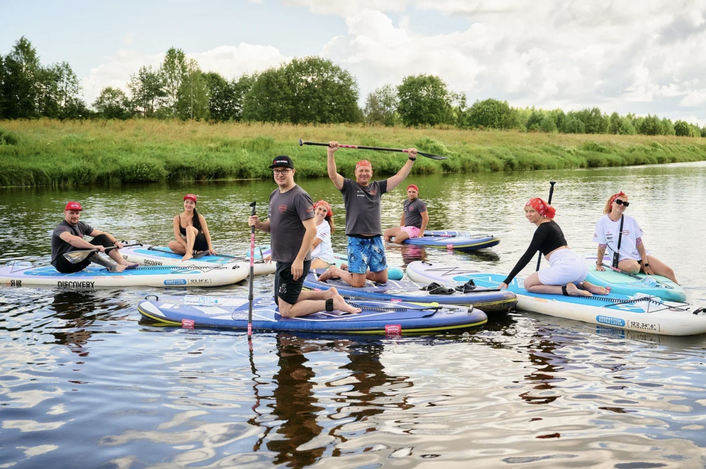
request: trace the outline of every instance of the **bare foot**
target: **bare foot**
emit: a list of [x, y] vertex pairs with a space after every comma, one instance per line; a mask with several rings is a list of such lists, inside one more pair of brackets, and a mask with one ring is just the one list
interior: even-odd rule
[[191, 259], [192, 258], [192, 254], [191, 253], [187, 253], [182, 257], [182, 261], [187, 261]]
[[112, 272], [118, 273], [123, 272], [126, 268], [126, 266], [121, 264], [118, 264], [113, 267], [110, 268], [109, 271]]
[[585, 282], [584, 282], [582, 286], [586, 290], [594, 294], [602, 295], [606, 295], [609, 294], [610, 290], [609, 288], [605, 288], [605, 287], [592, 284]]
[[320, 281], [324, 281], [329, 279], [333, 277], [334, 275], [334, 269], [336, 269], [336, 267], [335, 266], [331, 266], [322, 274], [318, 277], [319, 282]]
[[578, 289], [573, 283], [568, 283], [566, 286], [567, 293], [571, 296], [577, 297], [580, 296], [586, 297], [593, 296], [591, 292], [583, 290]]
[[327, 289], [328, 297], [328, 298], [333, 299], [337, 296], [341, 296], [338, 293], [337, 289], [335, 287], [331, 287], [328, 291]]
[[356, 308], [346, 303], [344, 299], [339, 295], [338, 295], [332, 299], [334, 299], [334, 308], [343, 312], [347, 312], [353, 314], [357, 314], [361, 312], [361, 308]]

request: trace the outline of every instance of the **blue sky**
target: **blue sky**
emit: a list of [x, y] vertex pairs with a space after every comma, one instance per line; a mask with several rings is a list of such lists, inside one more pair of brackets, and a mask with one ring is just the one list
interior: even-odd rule
[[0, 53], [6, 54], [21, 36], [26, 36], [36, 47], [43, 63], [67, 61], [82, 81], [84, 97], [90, 104], [104, 86], [124, 86], [141, 65], [158, 66], [169, 47], [181, 48], [205, 70], [214, 70], [229, 78], [271, 67], [297, 56], [320, 55], [349, 70], [358, 79], [362, 102], [368, 93], [385, 84], [398, 85], [405, 75], [425, 73], [441, 76], [453, 91], [466, 93], [469, 102], [490, 97], [509, 101], [511, 105], [570, 109], [598, 106], [605, 112], [648, 114], [706, 124], [706, 63], [701, 58], [706, 47], [706, 0], [639, 1], [579, 0], [527, 2], [523, 0], [321, 0], [203, 1], [177, 0], [108, 2], [68, 1], [61, 2], [0, 0]]

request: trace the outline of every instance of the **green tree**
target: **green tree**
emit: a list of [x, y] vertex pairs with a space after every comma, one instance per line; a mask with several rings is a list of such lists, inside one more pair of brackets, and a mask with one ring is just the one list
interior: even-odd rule
[[664, 131], [662, 127], [662, 121], [656, 116], [648, 115], [646, 118], [640, 119], [637, 128], [638, 133], [645, 135], [663, 135]]
[[543, 132], [550, 133], [555, 133], [558, 131], [556, 123], [552, 114], [548, 113], [543, 118], [539, 125], [539, 130]]
[[387, 84], [382, 87], [377, 89], [373, 92], [368, 94], [364, 110], [364, 116], [366, 124], [376, 124], [388, 126], [393, 126], [401, 121], [397, 112], [398, 101], [396, 89], [391, 84]]
[[546, 114], [541, 110], [537, 110], [532, 107], [531, 113], [527, 120], [525, 124], [527, 131], [533, 131], [535, 132], [540, 130], [540, 126]]
[[195, 60], [191, 59], [186, 62], [187, 68], [187, 73], [179, 90], [177, 102], [177, 116], [183, 120], [204, 120], [209, 118], [209, 109], [208, 86]]
[[671, 120], [667, 118], [663, 118], [661, 122], [661, 125], [662, 135], [672, 136], [675, 135], [675, 131], [674, 126]]
[[245, 94], [243, 102], [243, 120], [248, 121], [273, 122], [279, 123], [290, 122], [292, 96], [286, 80], [283, 67], [267, 69], [255, 77], [255, 81], [249, 91]]
[[468, 112], [468, 126], [472, 128], [485, 129], [501, 129], [505, 130], [514, 129], [520, 129], [521, 125], [516, 111], [510, 107], [506, 101], [500, 101], [493, 99], [488, 99], [483, 101], [477, 101], [473, 104]]
[[99, 117], [110, 119], [126, 119], [132, 117], [133, 113], [130, 101], [125, 93], [120, 88], [106, 87], [101, 92], [98, 98], [94, 101], [93, 106], [96, 110]]
[[632, 119], [628, 117], [622, 117], [621, 120], [618, 132], [617, 133], [621, 135], [635, 135], [637, 132]]
[[58, 64], [54, 64], [42, 70], [41, 77], [41, 90], [38, 103], [40, 115], [48, 117], [63, 119], [75, 119], [88, 117], [86, 106], [81, 97], [81, 89], [79, 81], [77, 77], [67, 62], [63, 62]]
[[422, 74], [415, 76], [407, 76], [397, 88], [397, 92], [399, 101], [398, 112], [404, 125], [409, 126], [432, 125], [452, 123], [452, 107], [451, 103], [452, 97], [442, 79], [436, 76]]
[[5, 61], [4, 57], [0, 53], [0, 120], [5, 118], [4, 114], [5, 104], [4, 84], [5, 82], [5, 64], [4, 66]]
[[[161, 76], [163, 80], [164, 100], [164, 111], [172, 117], [176, 117], [178, 113], [180, 94], [182, 91], [182, 85], [189, 73], [189, 64], [183, 50], [172, 47], [167, 52], [163, 62], [158, 72]], [[183, 102], [180, 107], [183, 109], [185, 105]]]
[[581, 134], [586, 133], [585, 125], [581, 119], [577, 115], [577, 113], [572, 111], [568, 113], [564, 121], [563, 126], [561, 130], [564, 133]]
[[608, 133], [613, 134], [618, 134], [620, 130], [622, 121], [621, 118], [617, 112], [614, 112], [610, 115], [609, 120], [609, 128]]
[[131, 76], [128, 86], [132, 96], [132, 104], [145, 118], [152, 117], [159, 108], [163, 99], [166, 95], [162, 76], [158, 73], [152, 70], [151, 66], [147, 67], [143, 66], [139, 70], [137, 74]]
[[584, 109], [574, 113], [575, 117], [583, 122], [586, 134], [595, 134], [608, 133], [610, 124], [610, 122], [606, 115], [602, 114], [599, 108], [593, 108], [591, 109]]
[[235, 103], [234, 90], [232, 84], [226, 80], [219, 74], [215, 72], [203, 73], [203, 78], [206, 84], [208, 91], [208, 103], [210, 119], [214, 121], [227, 121], [234, 118], [235, 112]]
[[39, 117], [39, 101], [41, 89], [42, 70], [37, 52], [30, 42], [23, 36], [16, 42], [11, 51], [4, 59], [2, 89], [0, 93], [3, 97], [4, 117], [9, 119], [22, 118], [34, 118]]

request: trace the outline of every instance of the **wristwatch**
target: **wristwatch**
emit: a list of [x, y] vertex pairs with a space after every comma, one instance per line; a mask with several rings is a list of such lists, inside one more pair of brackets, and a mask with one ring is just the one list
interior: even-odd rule
[[644, 265], [644, 267], [649, 267], [649, 263], [647, 262], [645, 262]]

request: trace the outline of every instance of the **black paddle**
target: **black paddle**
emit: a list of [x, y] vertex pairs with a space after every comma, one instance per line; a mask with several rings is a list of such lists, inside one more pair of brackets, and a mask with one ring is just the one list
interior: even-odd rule
[[621, 214], [621, 218], [619, 230], [619, 236], [618, 240], [617, 251], [613, 253], [612, 266], [613, 268], [618, 269], [619, 263], [619, 250], [620, 250], [623, 231], [624, 216], [622, 215]]
[[[551, 205], [552, 198], [554, 189], [554, 185], [557, 183], [554, 181], [550, 181], [550, 188], [549, 195], [547, 203], [549, 205]], [[536, 269], [537, 272], [540, 268], [541, 261], [542, 257], [541, 251], [538, 255], [538, 259]]]
[[[603, 262], [603, 267], [608, 268], [618, 273], [620, 273], [644, 282], [645, 280], [651, 278], [649, 277], [641, 277], [638, 275], [620, 269], [616, 267], [610, 266], [604, 263]], [[665, 286], [663, 283], [656, 279], [650, 279], [653, 280], [657, 284], [661, 286]]]
[[[64, 258], [72, 264], [77, 264], [83, 261], [90, 256], [100, 251], [97, 249], [91, 249], [89, 250], [80, 250], [70, 251], [64, 254]], [[117, 249], [117, 246], [111, 246], [106, 248], [105, 248], [104, 252], [107, 252], [113, 249]], [[138, 246], [142, 244], [125, 244], [124, 247]]]
[[[249, 285], [249, 293], [248, 298], [249, 302], [248, 315], [248, 340], [251, 341], [252, 335], [252, 318], [254, 295], [253, 296], [254, 261], [255, 239], [255, 225], [251, 226], [250, 243], [250, 262]], [[250, 204], [251, 210], [251, 216], [255, 216], [256, 212], [256, 201], [254, 201]]]
[[[364, 146], [354, 145], [349, 145], [339, 144], [339, 148], [344, 148], [366, 150], [382, 151], [399, 152], [403, 152], [407, 153], [410, 151], [407, 149], [399, 149], [379, 147]], [[299, 139], [299, 146], [307, 145], [320, 146], [324, 146], [328, 147], [330, 145], [327, 143], [313, 142], [304, 141], [301, 139]], [[446, 157], [417, 151], [418, 154], [425, 157], [436, 160], [443, 160], [448, 158]]]

